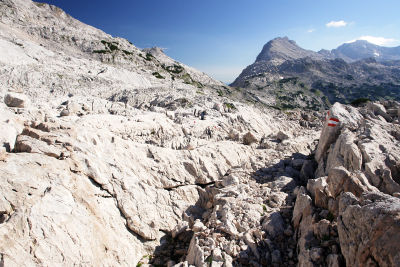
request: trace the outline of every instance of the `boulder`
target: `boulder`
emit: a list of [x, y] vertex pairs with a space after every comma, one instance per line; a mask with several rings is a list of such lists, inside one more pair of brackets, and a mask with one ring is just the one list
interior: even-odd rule
[[7, 93], [4, 98], [4, 103], [9, 107], [26, 108], [28, 105], [29, 107], [30, 102], [27, 96], [23, 94], [11, 92], [9, 93]]
[[61, 154], [61, 150], [54, 146], [48, 144], [40, 140], [31, 137], [26, 135], [19, 135], [16, 140], [15, 147], [15, 152], [19, 153], [23, 152], [30, 153], [37, 153], [46, 155], [51, 157], [58, 158], [59, 158]]
[[370, 102], [367, 104], [367, 108], [371, 110], [374, 114], [378, 116], [382, 116], [386, 121], [391, 121], [391, 117], [387, 112], [385, 108], [382, 104], [375, 102]]
[[276, 135], [276, 139], [282, 142], [282, 141], [286, 140], [290, 138], [290, 136], [282, 131], [279, 131]]
[[355, 143], [356, 139], [356, 135], [347, 129], [342, 132], [337, 140], [333, 146], [332, 150], [329, 154], [327, 160], [326, 166], [325, 173], [329, 173], [329, 169], [339, 166], [344, 166], [347, 170], [352, 171], [356, 171], [361, 170], [362, 162], [362, 156], [361, 152]]
[[307, 187], [308, 193], [309, 191], [311, 195], [314, 199], [315, 197], [315, 192], [318, 190], [325, 191], [325, 189], [327, 186], [327, 177], [320, 177], [320, 178], [308, 180]]
[[70, 113], [68, 109], [63, 109], [60, 113], [61, 118], [62, 117], [71, 115], [70, 114]]
[[204, 252], [200, 246], [199, 246], [197, 237], [195, 236], [193, 236], [191, 240], [186, 259], [186, 261], [190, 264], [197, 266], [206, 266]]
[[331, 169], [328, 176], [327, 182], [329, 190], [333, 197], [335, 198], [342, 192], [350, 192], [359, 197], [363, 192], [370, 191], [374, 191], [374, 192], [378, 191], [376, 188], [370, 185], [364, 174], [360, 173], [361, 172], [355, 173], [351, 173], [342, 166]]
[[382, 193], [374, 192], [368, 192], [361, 195], [359, 201], [352, 193], [346, 193], [341, 196], [339, 207], [338, 228], [339, 238], [342, 252], [345, 258], [347, 266], [400, 266], [400, 229], [400, 199]]
[[282, 191], [286, 192], [289, 191], [293, 191], [296, 186], [296, 182], [293, 178], [285, 176], [281, 176], [277, 178], [277, 179], [270, 183], [271, 190], [272, 189], [278, 191]]
[[18, 129], [17, 129], [12, 125], [8, 123], [2, 122], [0, 122], [0, 147], [4, 147], [4, 148], [7, 152], [11, 152], [14, 148], [15, 143], [18, 133]]
[[198, 219], [197, 219], [194, 224], [192, 228], [192, 231], [196, 233], [196, 232], [200, 232], [205, 230], [206, 228], [206, 226]]
[[320, 177], [320, 178], [308, 180], [307, 187], [307, 189], [313, 197], [315, 206], [326, 209], [328, 209], [329, 203], [329, 198], [330, 194], [328, 189], [327, 186], [327, 177]]
[[272, 238], [282, 235], [285, 229], [284, 228], [284, 222], [282, 217], [280, 213], [278, 212], [274, 212], [263, 222], [262, 226], [263, 230], [267, 232]]
[[392, 194], [396, 192], [400, 192], [400, 184], [393, 180], [391, 170], [385, 166], [384, 163], [377, 160], [373, 160], [373, 161], [365, 163], [365, 174], [371, 182], [372, 184], [378, 188], [383, 192], [390, 194]]
[[306, 219], [307, 217], [311, 217], [313, 210], [311, 197], [307, 194], [305, 189], [306, 188], [302, 187], [298, 190], [296, 202], [294, 207], [292, 220], [294, 228], [297, 229], [299, 226], [301, 221]]
[[239, 184], [239, 179], [236, 175], [232, 174], [226, 176], [224, 176], [221, 183], [224, 187], [225, 186], [235, 185]]
[[329, 238], [331, 229], [330, 223], [331, 222], [325, 219], [323, 219], [317, 223], [313, 225], [314, 229], [314, 235], [320, 239], [323, 240], [327, 240], [325, 239]]
[[351, 129], [357, 129], [360, 123], [363, 119], [363, 117], [356, 108], [349, 106], [345, 106], [339, 103], [335, 103], [328, 112], [326, 118], [320, 137], [316, 153], [315, 158], [318, 163], [326, 157], [326, 153], [330, 146], [330, 145], [334, 143], [338, 137], [341, 129], [345, 126]]

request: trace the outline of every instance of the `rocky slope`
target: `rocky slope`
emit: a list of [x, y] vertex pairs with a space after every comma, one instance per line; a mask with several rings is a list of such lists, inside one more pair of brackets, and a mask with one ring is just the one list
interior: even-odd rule
[[312, 266], [321, 265], [338, 266], [345, 261], [347, 266], [399, 266], [399, 253], [395, 249], [400, 232], [399, 216], [400, 210], [399, 194], [400, 186], [399, 144], [400, 140], [399, 115], [399, 103], [387, 101], [382, 103], [371, 103], [361, 108], [357, 109], [337, 103], [330, 109], [322, 131], [315, 157], [318, 164], [316, 179], [308, 180], [306, 188], [302, 186], [297, 194], [296, 204], [293, 213], [293, 221], [295, 230], [298, 237], [299, 266]]
[[[249, 173], [262, 167], [273, 158], [277, 160], [280, 154], [271, 155], [277, 145], [272, 137], [280, 131], [295, 133], [304, 132], [304, 143], [288, 142], [289, 151], [309, 152], [308, 144], [317, 137], [315, 131], [287, 121], [284, 115], [274, 112], [267, 114], [262, 110], [218, 96], [228, 88], [200, 72], [168, 58], [160, 49], [139, 50], [126, 40], [115, 38], [73, 19], [58, 8], [28, 1], [1, 1], [0, 46], [2, 56], [0, 60], [1, 134], [0, 188], [1, 192], [0, 259], [5, 266], [112, 265], [135, 266], [145, 255], [153, 255], [171, 236], [175, 228], [184, 221], [192, 222], [201, 216], [207, 193], [205, 188], [215, 183], [233, 168]], [[179, 256], [186, 256], [187, 248], [183, 243]], [[160, 264], [166, 264], [166, 258], [156, 256]], [[200, 115], [204, 110], [207, 114], [204, 121]], [[262, 138], [263, 149], [257, 149]]]
[[0, 1], [0, 52], [0, 153], [0, 264], [4, 266], [158, 266], [339, 266], [344, 263], [351, 266], [375, 263], [390, 266], [398, 266], [398, 239], [399, 156], [399, 104], [395, 102], [372, 103], [360, 109], [334, 104], [329, 114], [338, 120], [323, 122], [325, 113], [298, 111], [284, 113], [232, 97], [233, 90], [194, 69], [170, 59], [158, 48], [139, 50], [126, 40], [115, 38], [75, 20], [56, 7], [20, 0]]
[[[297, 46], [295, 42], [284, 38], [277, 38], [266, 44], [254, 64], [247, 67], [231, 85], [240, 88], [267, 105], [282, 109], [289, 109], [298, 107], [319, 110], [328, 107], [335, 102], [350, 103], [365, 100], [391, 99], [400, 100], [400, 68], [398, 48], [388, 48], [376, 46], [362, 41], [343, 45], [334, 50], [316, 52], [305, 50]], [[381, 56], [374, 56], [374, 52]], [[362, 48], [368, 44], [368, 48]]]
[[[1, 22], [0, 29], [1, 37], [0, 50], [5, 56], [1, 58], [2, 68], [1, 74], [4, 89], [16, 90], [30, 85], [29, 94], [37, 98], [45, 99], [53, 95], [76, 94], [98, 96], [105, 99], [110, 98], [124, 89], [130, 91], [149, 89], [146, 101], [155, 97], [171, 87], [189, 91], [194, 86], [198, 88], [198, 92], [202, 93], [203, 87], [214, 88], [223, 88], [223, 84], [213, 79], [201, 72], [173, 60], [165, 55], [160, 49], [140, 50], [126, 40], [119, 38], [115, 38], [99, 30], [75, 20], [60, 9], [56, 7], [29, 1], [0, 1]], [[92, 86], [95, 90], [89, 90]]]

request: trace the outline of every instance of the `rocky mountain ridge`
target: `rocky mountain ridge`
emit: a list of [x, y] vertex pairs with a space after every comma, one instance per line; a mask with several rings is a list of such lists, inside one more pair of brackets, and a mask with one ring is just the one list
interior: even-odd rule
[[[305, 50], [297, 46], [295, 42], [285, 38], [277, 38], [266, 44], [254, 64], [247, 67], [231, 85], [249, 93], [267, 105], [282, 109], [289, 109], [298, 107], [316, 110], [326, 108], [336, 102], [349, 103], [360, 100], [394, 99], [399, 100], [400, 94], [400, 61], [396, 61], [398, 48], [388, 48], [380, 47], [361, 41], [343, 45], [334, 50], [316, 52]], [[379, 53], [380, 57], [374, 56], [374, 53]], [[363, 50], [364, 45], [369, 48]], [[389, 61], [383, 59], [394, 59]]]
[[394, 47], [385, 47], [373, 44], [363, 40], [357, 40], [349, 43], [345, 43], [334, 49], [330, 50], [323, 49], [317, 52], [306, 50], [297, 45], [295, 41], [291, 40], [287, 37], [277, 37], [266, 44], [256, 59], [256, 62], [261, 61], [266, 61], [280, 63], [283, 61], [304, 58], [308, 57], [314, 59], [322, 60], [323, 59], [335, 59], [339, 58], [344, 60], [348, 63], [369, 58], [374, 58], [378, 61], [391, 61], [400, 60], [400, 46]]
[[367, 41], [363, 40], [358, 40], [353, 42], [347, 43], [341, 45], [337, 48], [330, 51], [325, 50], [323, 51], [319, 51], [318, 53], [322, 54], [326, 57], [331, 58], [339, 58], [343, 59], [347, 62], [352, 62], [368, 58], [374, 58], [378, 61], [396, 61], [400, 60], [400, 46], [394, 47], [385, 47], [373, 44]]
[[[170, 59], [158, 48], [139, 50], [126, 40], [115, 38], [73, 19], [56, 7], [23, 0], [1, 0], [0, 8], [0, 193], [0, 266], [227, 266], [332, 266], [399, 265], [399, 215], [400, 103], [393, 101], [374, 102], [359, 108], [336, 103], [328, 112], [298, 111], [283, 112], [250, 102], [252, 96], [225, 86], [196, 70]], [[234, 93], [246, 95], [240, 102]]]

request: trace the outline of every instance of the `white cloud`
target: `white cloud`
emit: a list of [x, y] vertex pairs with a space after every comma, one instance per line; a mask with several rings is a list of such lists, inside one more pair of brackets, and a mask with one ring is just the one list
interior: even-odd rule
[[400, 41], [392, 38], [379, 37], [371, 36], [362, 36], [360, 37], [355, 39], [347, 42], [345, 43], [350, 43], [354, 42], [358, 40], [364, 40], [369, 42], [370, 43], [381, 46], [395, 46], [400, 44]]
[[339, 20], [341, 21], [331, 21], [325, 25], [327, 26], [325, 27], [333, 27], [335, 28], [340, 27], [344, 27], [348, 25], [348, 23], [343, 20]]
[[315, 31], [315, 29], [310, 29], [306, 31], [309, 33], [311, 33]]

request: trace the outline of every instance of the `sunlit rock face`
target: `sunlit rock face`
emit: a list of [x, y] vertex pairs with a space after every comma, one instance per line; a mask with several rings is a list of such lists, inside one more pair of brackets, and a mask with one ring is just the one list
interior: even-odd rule
[[[326, 113], [295, 110], [283, 112], [252, 102], [252, 96], [224, 85], [201, 72], [171, 59], [158, 48], [140, 50], [124, 39], [116, 38], [74, 19], [57, 7], [27, 1], [9, 0], [0, 2], [0, 194], [0, 262], [6, 266], [134, 266], [145, 265], [188, 266], [310, 265], [365, 264], [372, 260], [384, 265], [384, 261], [396, 266], [396, 237], [397, 230], [394, 226], [385, 234], [386, 223], [396, 224], [396, 209], [391, 206], [399, 192], [399, 138], [398, 119], [400, 110], [397, 102], [371, 103], [361, 109], [335, 103], [327, 118]], [[385, 216], [376, 223], [366, 220], [359, 224], [356, 220], [377, 214]], [[372, 233], [367, 238], [355, 227], [350, 233], [344, 226], [353, 224]], [[376, 249], [368, 253], [359, 254], [372, 240]], [[382, 240], [389, 243], [377, 250]], [[332, 118], [338, 119], [334, 123], [324, 122]]]

